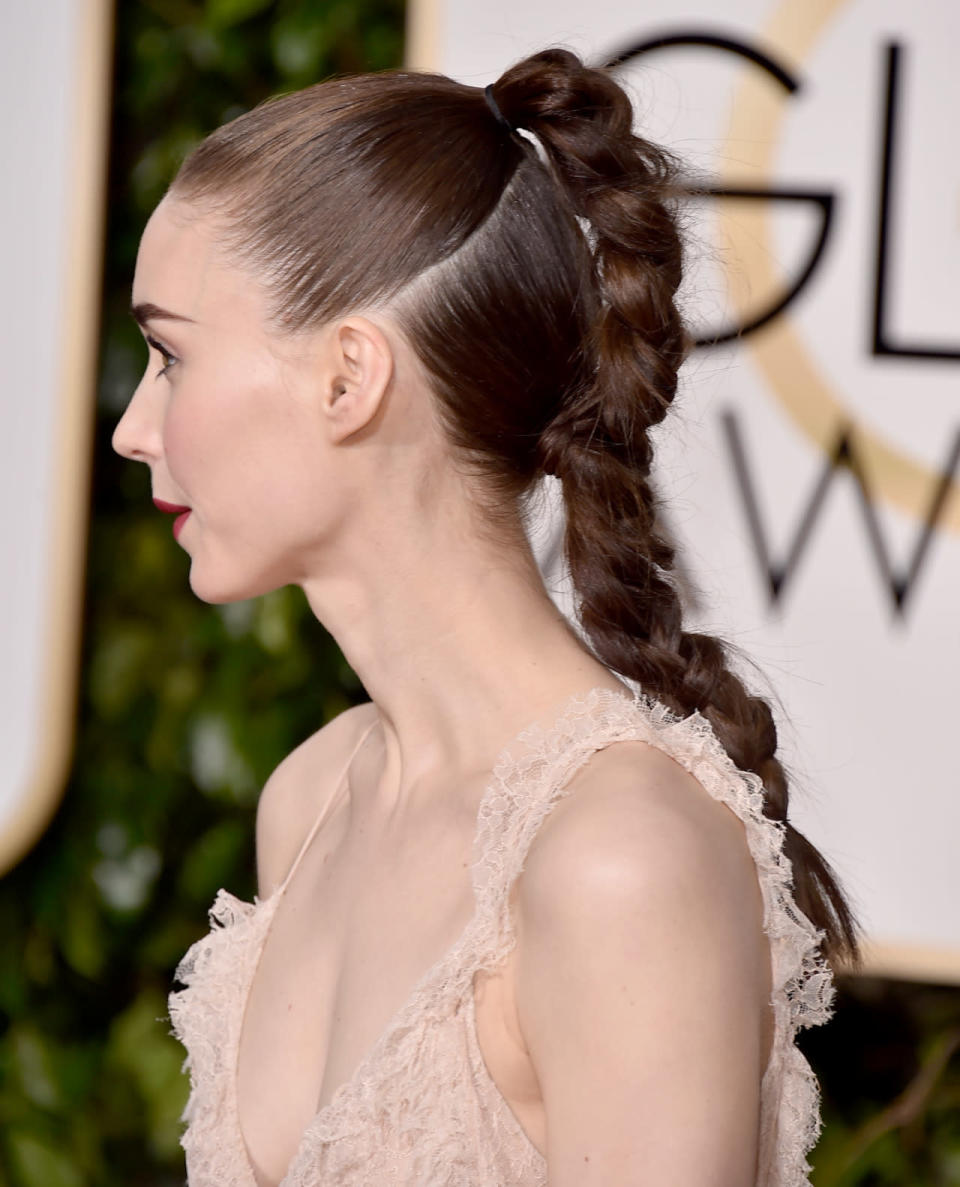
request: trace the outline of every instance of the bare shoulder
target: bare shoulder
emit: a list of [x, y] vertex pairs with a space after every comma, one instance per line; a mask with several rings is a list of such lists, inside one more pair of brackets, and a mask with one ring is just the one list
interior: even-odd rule
[[264, 898], [283, 880], [321, 806], [334, 789], [332, 784], [364, 732], [376, 718], [377, 712], [373, 703], [369, 702], [346, 710], [308, 737], [280, 762], [266, 781], [260, 794], [257, 811], [256, 840], [259, 893]]
[[666, 753], [641, 741], [617, 743], [596, 754], [576, 775], [567, 794], [548, 817], [531, 846], [522, 882], [522, 900], [529, 911], [542, 907], [541, 899], [557, 904], [557, 887], [575, 883], [596, 893], [636, 897], [651, 905], [674, 901], [678, 892], [702, 906], [702, 894], [711, 887], [736, 907], [757, 897], [756, 871], [742, 824], [733, 812], [710, 795], [694, 777]]
[[543, 1095], [551, 1183], [561, 1187], [626, 1182], [741, 1184], [753, 1181], [759, 1094], [769, 1016], [769, 948], [762, 927], [762, 902], [756, 869], [741, 821], [667, 754], [643, 742], [616, 743], [590, 758], [536, 834], [516, 890], [518, 939], [514, 978], [516, 1020]]

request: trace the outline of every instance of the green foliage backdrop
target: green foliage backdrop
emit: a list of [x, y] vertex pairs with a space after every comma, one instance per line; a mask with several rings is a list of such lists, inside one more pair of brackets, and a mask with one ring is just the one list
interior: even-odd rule
[[248, 898], [253, 891], [253, 813], [259, 788], [278, 760], [318, 726], [365, 694], [294, 588], [252, 602], [210, 608], [188, 590], [188, 560], [172, 539], [169, 519], [151, 507], [149, 471], [113, 455], [109, 436], [144, 367], [145, 346], [128, 312], [139, 232], [186, 150], [205, 132], [270, 95], [340, 73], [396, 66], [402, 61], [402, 0], [121, 0], [118, 5], [101, 359], [76, 755], [63, 806], [38, 847], [0, 885], [0, 1183], [20, 1187], [129, 1187], [184, 1182], [178, 1119], [186, 1098], [181, 1048], [169, 1035], [165, 1006], [174, 967], [187, 946], [206, 930], [206, 911], [221, 884]]
[[[186, 1097], [181, 1047], [169, 1036], [165, 1005], [174, 967], [189, 944], [206, 930], [206, 910], [220, 885], [248, 898], [253, 891], [253, 814], [258, 790], [279, 758], [331, 716], [363, 697], [363, 690], [294, 588], [251, 602], [212, 608], [195, 600], [187, 585], [187, 559], [150, 503], [149, 473], [111, 453], [110, 433], [140, 374], [145, 350], [127, 309], [139, 232], [183, 154], [203, 133], [269, 95], [336, 74], [398, 66], [402, 53], [403, 0], [118, 0], [101, 363], [77, 746], [64, 804], [41, 843], [0, 886], [0, 1187], [156, 1187], [184, 1182], [178, 1119]], [[859, 980], [843, 987], [837, 1021], [805, 1042], [825, 1087], [828, 1125], [817, 1156], [817, 1187], [936, 1187], [960, 1183], [960, 991]]]

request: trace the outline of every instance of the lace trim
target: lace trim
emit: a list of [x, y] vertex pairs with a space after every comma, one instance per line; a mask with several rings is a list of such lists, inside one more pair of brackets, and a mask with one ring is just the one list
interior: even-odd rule
[[[822, 935], [797, 908], [791, 889], [791, 866], [783, 851], [783, 827], [763, 815], [763, 787], [758, 775], [738, 770], [702, 716], [679, 718], [650, 697], [599, 689], [570, 699], [551, 728], [527, 728], [499, 756], [478, 810], [472, 873], [477, 908], [461, 936], [427, 973], [349, 1079], [308, 1125], [283, 1187], [315, 1187], [318, 1152], [332, 1143], [368, 1148], [371, 1161], [385, 1117], [402, 1116], [405, 1136], [415, 1131], [427, 1145], [439, 1111], [460, 1082], [439, 1085], [429, 1069], [453, 1041], [443, 1028], [453, 1025], [478, 969], [498, 964], [516, 943], [508, 897], [538, 827], [564, 794], [575, 771], [597, 750], [620, 740], [643, 740], [669, 754], [741, 818], [757, 869], [771, 951], [775, 1037], [762, 1089], [761, 1184], [765, 1187], [800, 1187], [808, 1182], [806, 1156], [819, 1134], [819, 1094], [815, 1076], [793, 1040], [798, 1029], [827, 1021], [833, 997], [832, 975], [818, 948]], [[221, 890], [210, 912], [214, 930], [190, 949], [176, 972], [186, 989], [170, 996], [170, 1013], [174, 1031], [186, 1047], [193, 1088], [183, 1117], [189, 1124], [183, 1139], [193, 1183], [253, 1184], [240, 1133], [231, 1084], [245, 997], [277, 897], [248, 904]], [[527, 1149], [522, 1160], [536, 1178], [544, 1162], [523, 1134]], [[360, 1173], [349, 1182], [374, 1182]]]
[[[763, 814], [764, 790], [760, 776], [737, 768], [702, 714], [681, 718], [659, 702], [635, 689], [633, 698], [613, 690], [597, 689], [575, 700], [551, 728], [532, 727], [519, 736], [494, 767], [493, 789], [481, 805], [476, 890], [487, 925], [482, 942], [491, 964], [499, 962], [515, 942], [508, 890], [521, 871], [530, 843], [546, 817], [566, 793], [571, 776], [594, 751], [619, 740], [640, 740], [658, 747], [691, 773], [714, 798], [731, 808], [743, 822], [747, 842], [757, 868], [763, 903], [763, 923], [770, 945], [775, 1036], [763, 1087], [768, 1162], [758, 1181], [773, 1187], [801, 1187], [812, 1170], [805, 1159], [820, 1133], [819, 1088], [809, 1064], [793, 1043], [798, 1029], [824, 1024], [831, 1017], [834, 994], [832, 973], [819, 948], [824, 935], [798, 909], [792, 891], [792, 864], [783, 852], [784, 826]], [[535, 806], [526, 814], [517, 811], [521, 798]], [[519, 823], [523, 835], [513, 837]]]
[[228, 1182], [235, 1187], [255, 1187], [243, 1144], [231, 1141], [232, 1134], [240, 1135], [234, 1096], [227, 1086], [233, 1083], [238, 1033], [246, 993], [272, 913], [272, 899], [245, 902], [221, 888], [210, 910], [211, 932], [191, 946], [178, 966], [174, 977], [185, 987], [169, 995], [169, 1012], [173, 1032], [188, 1051], [183, 1067], [190, 1075], [191, 1091], [181, 1119], [188, 1125], [180, 1140], [186, 1153], [189, 1181], [203, 1185]]

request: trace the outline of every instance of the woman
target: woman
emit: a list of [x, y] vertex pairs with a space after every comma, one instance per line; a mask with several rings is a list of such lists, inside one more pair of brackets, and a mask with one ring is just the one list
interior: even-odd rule
[[[372, 698], [319, 730], [283, 761], [263, 788], [257, 823], [259, 898], [249, 905], [222, 891], [211, 913], [218, 926], [185, 957], [170, 1010], [193, 1076], [185, 1144], [191, 1185], [662, 1185], [802, 1184], [818, 1123], [815, 1079], [792, 1042], [797, 1029], [826, 1019], [832, 991], [826, 958], [854, 949], [852, 918], [823, 858], [786, 822], [787, 791], [770, 710], [729, 671], [720, 642], [682, 630], [668, 546], [654, 529], [648, 432], [668, 411], [687, 341], [673, 301], [682, 267], [666, 155], [632, 134], [630, 101], [608, 75], [557, 49], [521, 61], [484, 92], [438, 76], [396, 73], [333, 81], [268, 103], [216, 131], [189, 156], [143, 234], [133, 301], [152, 361], [114, 435], [117, 450], [151, 467], [154, 494], [191, 559], [190, 586], [209, 603], [245, 599], [296, 582]], [[579, 603], [580, 632], [553, 607], [523, 531], [531, 495], [546, 474], [563, 483], [566, 552]]]

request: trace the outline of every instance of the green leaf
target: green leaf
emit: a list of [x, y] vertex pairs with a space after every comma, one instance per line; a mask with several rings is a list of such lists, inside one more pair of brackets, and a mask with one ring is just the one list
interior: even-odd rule
[[151, 987], [142, 991], [129, 1007], [115, 1019], [110, 1031], [107, 1049], [108, 1064], [124, 1072], [138, 1089], [148, 1121], [148, 1139], [155, 1152], [162, 1157], [169, 1157], [177, 1151], [181, 1129], [180, 1117], [186, 1102], [189, 1084], [182, 1072], [184, 1050], [168, 1032], [166, 997], [156, 988]]
[[46, 1039], [32, 1026], [28, 1024], [13, 1029], [8, 1038], [12, 1049], [15, 1071], [21, 1088], [26, 1098], [43, 1109], [53, 1111], [62, 1103], [54, 1057]]
[[211, 900], [219, 889], [230, 881], [232, 870], [236, 868], [239, 857], [249, 851], [248, 823], [237, 819], [227, 819], [208, 829], [190, 848], [180, 869], [179, 884], [184, 894], [194, 901], [205, 903]]
[[6, 1136], [8, 1155], [17, 1187], [85, 1187], [84, 1179], [73, 1164], [70, 1154], [51, 1140], [47, 1140], [34, 1133], [15, 1129]]
[[205, 0], [205, 19], [210, 28], [221, 31], [244, 22], [271, 7], [273, 0]]

